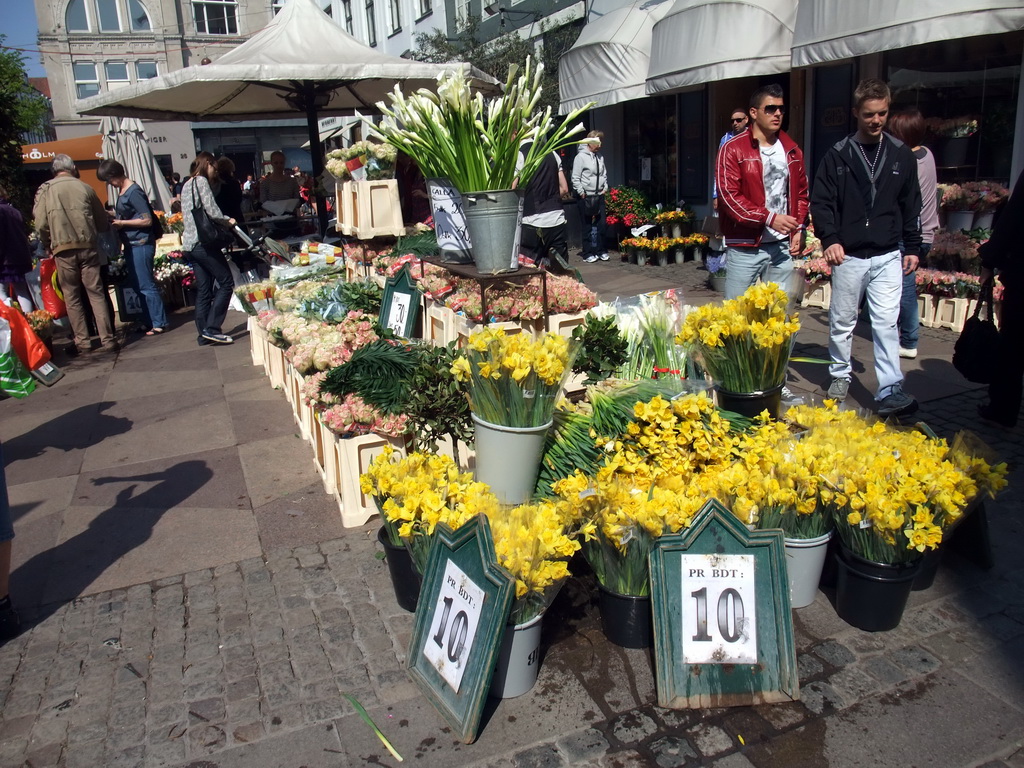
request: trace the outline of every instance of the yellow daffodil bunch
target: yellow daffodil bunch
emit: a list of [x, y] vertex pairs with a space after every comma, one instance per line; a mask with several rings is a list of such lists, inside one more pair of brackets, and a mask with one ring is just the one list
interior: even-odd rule
[[[894, 428], [880, 422], [870, 422], [851, 411], [838, 411], [833, 403], [823, 408], [798, 407], [788, 410], [787, 418], [812, 428], [802, 440], [818, 459], [813, 466], [821, 482], [818, 496], [821, 503], [830, 509], [843, 543], [859, 556], [880, 563], [906, 563], [939, 546], [945, 533], [961, 520], [970, 501], [978, 495], [979, 487], [973, 475], [951, 459], [948, 443], [919, 431]], [[990, 493], [999, 489], [1005, 478], [1005, 465], [979, 464], [974, 474], [988, 479]]]
[[516, 578], [516, 598], [509, 623], [518, 624], [527, 622], [546, 610], [569, 574], [568, 561], [580, 547], [578, 536], [589, 536], [593, 527], [591, 523], [582, 521], [574, 509], [562, 501], [544, 501], [534, 504], [503, 508], [488, 516], [498, 562]]
[[732, 464], [737, 437], [706, 395], [701, 392], [667, 400], [659, 395], [634, 405], [634, 420], [628, 423], [623, 435], [594, 438], [606, 457], [592, 479], [578, 472], [553, 484], [553, 491], [580, 517], [591, 522], [593, 534], [583, 542], [583, 552], [604, 587], [619, 594], [646, 595], [649, 589], [648, 557], [655, 540], [664, 533], [678, 531], [689, 526], [694, 515], [717, 490], [716, 473]]
[[548, 332], [537, 339], [525, 333], [507, 334], [504, 329], [488, 327], [471, 335], [464, 351], [453, 363], [451, 371], [467, 392], [473, 413], [481, 420], [494, 424], [511, 427], [538, 427], [550, 422], [558, 396], [572, 367], [572, 363], [579, 348], [579, 341]]
[[788, 294], [774, 283], [760, 283], [751, 287], [740, 297], [717, 304], [707, 304], [689, 313], [675, 341], [694, 350], [702, 357], [705, 367], [719, 387], [729, 392], [740, 393], [761, 392], [783, 384], [791, 350], [792, 340], [800, 326], [796, 315], [787, 314]]
[[417, 451], [395, 462], [393, 451], [385, 450], [372, 461], [368, 471], [360, 477], [361, 491], [375, 498], [392, 542], [399, 540], [407, 546], [418, 570], [422, 573], [426, 565], [437, 524], [444, 523], [455, 530], [478, 514], [492, 515], [500, 507], [497, 499], [486, 484], [475, 481], [471, 473], [462, 472], [451, 457]]

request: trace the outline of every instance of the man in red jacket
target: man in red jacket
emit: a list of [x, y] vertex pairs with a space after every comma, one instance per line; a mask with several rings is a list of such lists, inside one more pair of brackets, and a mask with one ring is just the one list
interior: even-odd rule
[[749, 102], [750, 127], [726, 142], [718, 153], [715, 176], [719, 195], [718, 211], [727, 249], [726, 299], [735, 298], [759, 280], [778, 283], [784, 290], [790, 290], [794, 267], [790, 253], [799, 250], [809, 206], [807, 177], [801, 150], [780, 127], [785, 111], [782, 88], [777, 84], [769, 84], [754, 91]]

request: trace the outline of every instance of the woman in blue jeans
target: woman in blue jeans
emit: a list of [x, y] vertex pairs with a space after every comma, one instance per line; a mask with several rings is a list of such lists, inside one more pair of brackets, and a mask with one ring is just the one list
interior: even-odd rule
[[154, 214], [146, 194], [138, 184], [127, 177], [125, 169], [116, 160], [104, 159], [98, 166], [97, 177], [118, 189], [118, 195], [111, 225], [119, 233], [124, 250], [126, 265], [132, 286], [143, 299], [142, 306], [147, 337], [160, 334], [167, 330], [167, 320], [162, 296], [153, 276], [153, 266], [155, 251]]
[[[188, 252], [195, 272], [197, 292], [195, 314], [199, 346], [233, 343], [233, 338], [221, 331], [233, 290], [233, 278], [221, 245], [200, 243], [193, 211], [201, 207], [212, 221], [224, 227], [234, 226], [236, 221], [223, 213], [214, 199], [213, 186], [219, 181], [215, 156], [208, 152], [200, 152], [193, 163], [192, 174], [182, 189], [181, 201], [184, 226], [183, 249]], [[231, 239], [225, 228], [226, 241]]]

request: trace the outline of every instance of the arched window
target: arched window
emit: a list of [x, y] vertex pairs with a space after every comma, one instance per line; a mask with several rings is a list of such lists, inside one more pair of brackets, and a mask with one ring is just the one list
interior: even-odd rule
[[134, 31], [150, 31], [152, 27], [147, 11], [140, 0], [128, 0], [127, 4], [131, 30]]
[[90, 26], [86, 4], [86, 0], [70, 0], [66, 10], [65, 27], [68, 32], [86, 32], [90, 31]]

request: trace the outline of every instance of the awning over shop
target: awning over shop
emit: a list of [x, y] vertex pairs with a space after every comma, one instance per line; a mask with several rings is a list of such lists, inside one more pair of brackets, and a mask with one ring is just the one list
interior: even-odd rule
[[710, 82], [741, 77], [766, 75], [789, 72], [797, 0], [677, 0], [669, 11], [654, 27], [646, 93], [655, 94]]
[[1017, 0], [856, 0], [800, 0], [792, 48], [792, 66], [801, 67], [932, 42], [973, 36], [1002, 33], [1024, 29], [1024, 4]]
[[102, 137], [98, 134], [22, 146], [22, 161], [27, 171], [31, 171], [31, 183], [36, 187], [49, 177], [50, 166], [56, 154], [66, 154], [75, 162], [81, 179], [92, 187], [102, 202], [107, 200], [107, 185], [96, 178], [96, 170], [102, 155]]
[[648, 74], [653, 27], [672, 8], [672, 0], [652, 2], [638, 0], [632, 4], [618, 8], [586, 24], [575, 45], [559, 61], [560, 111], [565, 114], [592, 101], [597, 102], [598, 106], [608, 106], [625, 101], [646, 97], [645, 82]]

